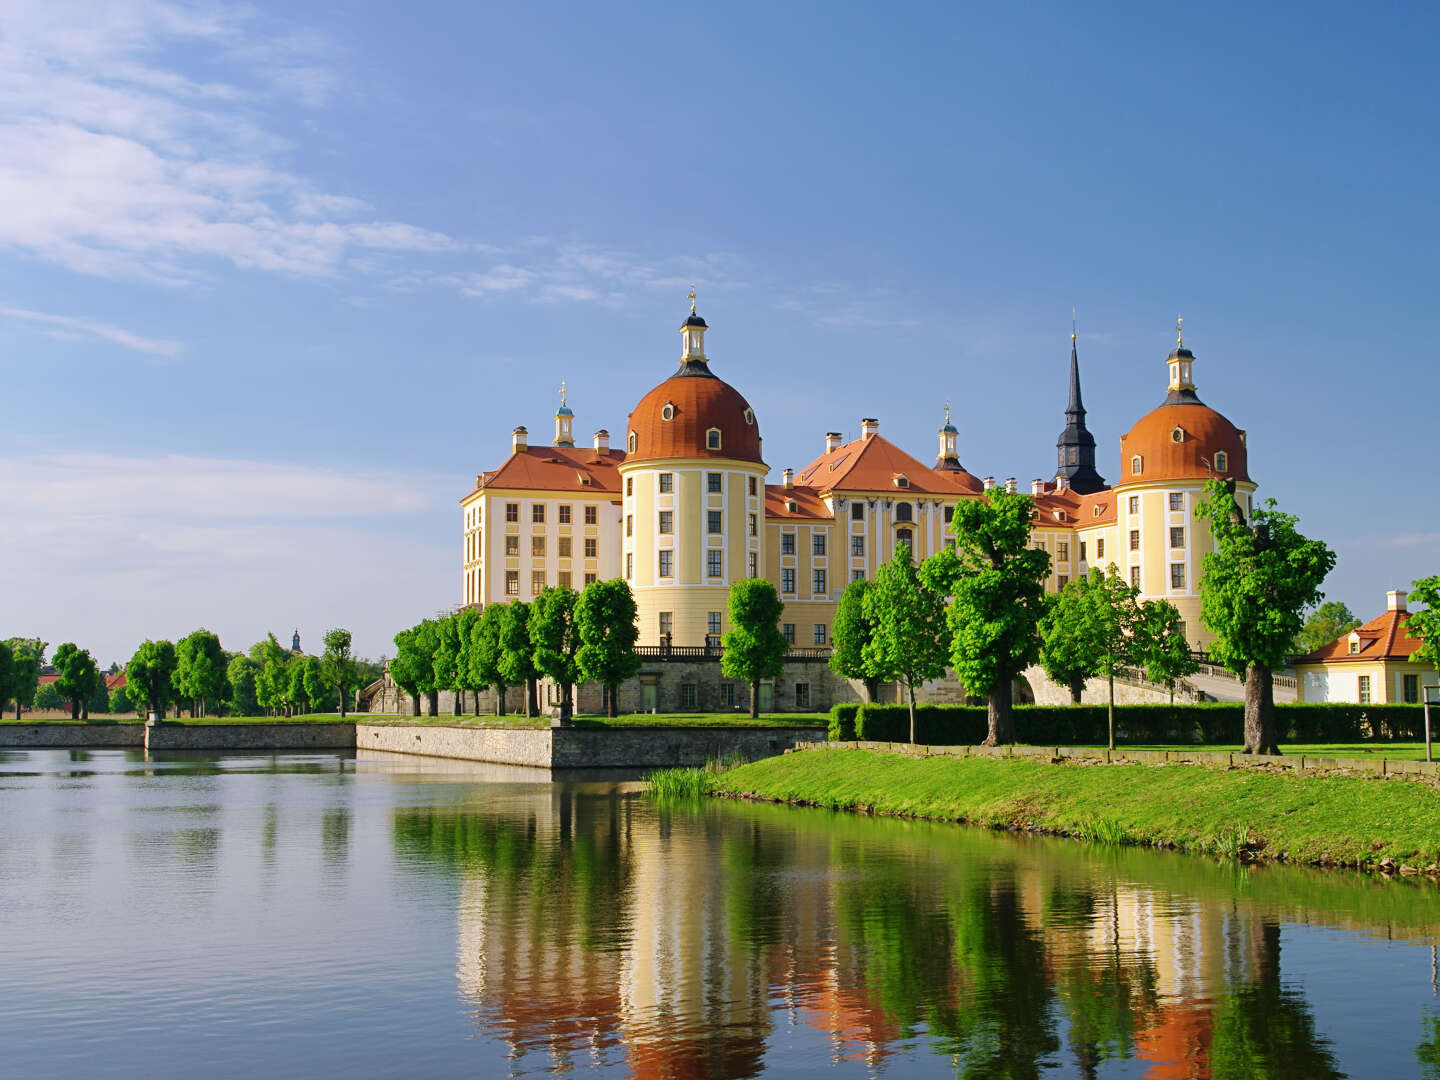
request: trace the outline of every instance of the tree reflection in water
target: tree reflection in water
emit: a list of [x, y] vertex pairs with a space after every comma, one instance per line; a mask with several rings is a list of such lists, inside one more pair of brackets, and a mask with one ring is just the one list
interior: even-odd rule
[[[394, 811], [396, 852], [408, 866], [454, 877], [459, 911], [459, 983], [480, 1027], [507, 1042], [516, 1065], [538, 1052], [549, 1070], [594, 1062], [645, 1076], [746, 1077], [773, 1066], [776, 1040], [798, 1024], [819, 1038], [835, 1062], [858, 1061], [875, 1070], [917, 1046], [942, 1056], [941, 1071], [964, 1077], [1035, 1077], [1058, 1066], [1067, 1075], [1097, 1076], [1108, 1062], [1135, 1061], [1149, 1077], [1338, 1077], [1335, 1058], [1300, 991], [1281, 980], [1281, 922], [1262, 905], [1239, 903], [1233, 882], [1204, 864], [1162, 863], [1146, 853], [1111, 857], [1064, 844], [1026, 842], [963, 830], [749, 806], [658, 807], [622, 787], [556, 784], [488, 789], [473, 802]], [[1155, 883], [1169, 866], [1183, 867], [1181, 888]], [[1416, 1053], [1434, 1073], [1434, 1030]]]

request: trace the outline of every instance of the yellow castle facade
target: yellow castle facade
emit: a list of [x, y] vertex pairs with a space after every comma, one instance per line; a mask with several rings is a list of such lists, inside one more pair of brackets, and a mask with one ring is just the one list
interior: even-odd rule
[[[826, 432], [823, 452], [798, 472], [786, 467], [775, 484], [763, 456], [759, 416], [742, 394], [711, 371], [705, 343], [708, 326], [692, 309], [682, 326], [679, 369], [638, 400], [615, 449], [608, 430], [597, 430], [589, 447], [574, 444], [574, 416], [562, 394], [551, 445], [531, 445], [525, 427], [514, 429], [511, 456], [496, 469], [481, 474], [461, 503], [463, 526], [462, 603], [470, 607], [532, 598], [548, 585], [580, 588], [597, 579], [625, 578], [637, 598], [640, 646], [715, 647], [727, 628], [727, 593], [733, 582], [754, 576], [772, 581], [785, 605], [781, 628], [795, 649], [829, 647], [838, 597], [851, 581], [869, 577], [905, 543], [919, 561], [951, 542], [950, 521], [956, 503], [1018, 482], [972, 475], [959, 461], [959, 433], [946, 409], [934, 464], [926, 464], [880, 434], [877, 418], [862, 418], [858, 440]], [[1207, 480], [1215, 476], [1233, 479], [1247, 515], [1256, 489], [1248, 471], [1245, 433], [1197, 397], [1193, 355], [1180, 338], [1167, 358], [1167, 396], [1121, 437], [1117, 480], [1108, 484], [1096, 469], [1096, 441], [1086, 427], [1074, 337], [1072, 333], [1069, 397], [1053, 475], [1028, 484], [1035, 503], [1033, 543], [1051, 554], [1050, 592], [1095, 568], [1113, 566], [1148, 599], [1167, 599], [1180, 610], [1191, 646], [1202, 649], [1211, 639], [1199, 620], [1201, 559], [1212, 546], [1210, 527], [1194, 513]]]

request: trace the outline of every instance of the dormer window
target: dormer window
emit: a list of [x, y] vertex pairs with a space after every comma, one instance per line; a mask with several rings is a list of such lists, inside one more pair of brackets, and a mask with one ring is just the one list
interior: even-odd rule
[[627, 443], [627, 449], [630, 454], [634, 454], [637, 449], [637, 432], [631, 431], [628, 436]]
[[754, 425], [754, 414], [752, 409], [748, 408], [743, 413], [744, 420], [747, 425]]
[[1053, 512], [1054, 519], [1057, 521], [1063, 522], [1069, 519], [1066, 511], [1062, 509], [1058, 509]]
[[1214, 455], [1214, 470], [1222, 473], [1228, 471], [1228, 454], [1224, 451], [1217, 451]]
[[1358, 654], [1360, 650], [1360, 640], [1357, 634], [1351, 634], [1348, 640], [1348, 654], [1353, 656]]
[[1143, 463], [1142, 456], [1138, 455], [1134, 455], [1131, 459], [1130, 464], [1130, 468], [1131, 474], [1137, 476], [1142, 474], [1143, 470]]
[[672, 402], [667, 402], [662, 406], [661, 413], [661, 417], [663, 421], [672, 421], [675, 414], [675, 408]]
[[787, 511], [790, 513], [794, 513], [798, 512], [798, 502], [794, 500], [790, 500], [786, 502]]
[[722, 445], [721, 440], [721, 431], [717, 428], [709, 428], [706, 434], [706, 445], [708, 450], [720, 450]]
[[909, 487], [909, 480], [907, 476], [903, 474], [898, 474], [893, 480], [895, 487], [904, 489]]
[[1102, 515], [1103, 509], [1101, 505], [1097, 504], [1092, 507], [1092, 516], [1097, 518]]
[[1171, 432], [1171, 439], [1173, 443], [1181, 443], [1184, 441], [1185, 435], [1184, 429], [1176, 425]]

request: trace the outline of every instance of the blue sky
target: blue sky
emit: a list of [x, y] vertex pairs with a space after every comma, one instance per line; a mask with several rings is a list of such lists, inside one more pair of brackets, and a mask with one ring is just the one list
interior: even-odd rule
[[856, 433], [861, 415], [926, 461], [947, 399], [954, 403], [963, 463], [976, 475], [1045, 476], [1063, 420], [1070, 311], [1077, 306], [1086, 401], [1106, 477], [1116, 478], [1119, 435], [1162, 398], [1175, 315], [1183, 313], [1201, 397], [1250, 432], [1252, 476], [1341, 557], [1326, 591], [1369, 618], [1387, 589], [1440, 569], [1440, 500], [1434, 495], [1437, 167], [1433, 9], [1314, 5], [1017, 5], [991, 10], [950, 5], [212, 5], [133, 0], [58, 5], [20, 0], [0, 20], [0, 481], [9, 504], [0, 572], [0, 632], [76, 641], [122, 663], [139, 640], [210, 626], [231, 649], [298, 626], [312, 645], [329, 625], [352, 626], [362, 652], [379, 656], [395, 630], [458, 599], [459, 497], [506, 453], [513, 425], [547, 434], [563, 377], [580, 431], [621, 430], [631, 405], [673, 369], [689, 283], [697, 283], [715, 368], [755, 405], [773, 474], [813, 458], [827, 429]]

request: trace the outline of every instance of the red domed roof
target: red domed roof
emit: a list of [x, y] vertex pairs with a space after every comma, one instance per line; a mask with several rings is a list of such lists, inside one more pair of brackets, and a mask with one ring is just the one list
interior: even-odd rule
[[[1121, 477], [1116, 486], [1160, 480], [1193, 479], [1204, 480], [1213, 475], [1248, 482], [1247, 455], [1244, 433], [1218, 412], [1195, 399], [1163, 404], [1140, 419], [1121, 440]], [[1216, 452], [1224, 452], [1227, 456], [1223, 470], [1216, 467]], [[1132, 461], [1137, 454], [1141, 459], [1141, 473], [1133, 472]]]
[[[674, 458], [710, 458], [762, 462], [758, 423], [747, 401], [732, 386], [710, 373], [704, 361], [693, 361], [645, 395], [630, 414], [627, 427], [627, 461]], [[718, 450], [709, 445], [708, 432], [717, 428], [721, 438]]]

